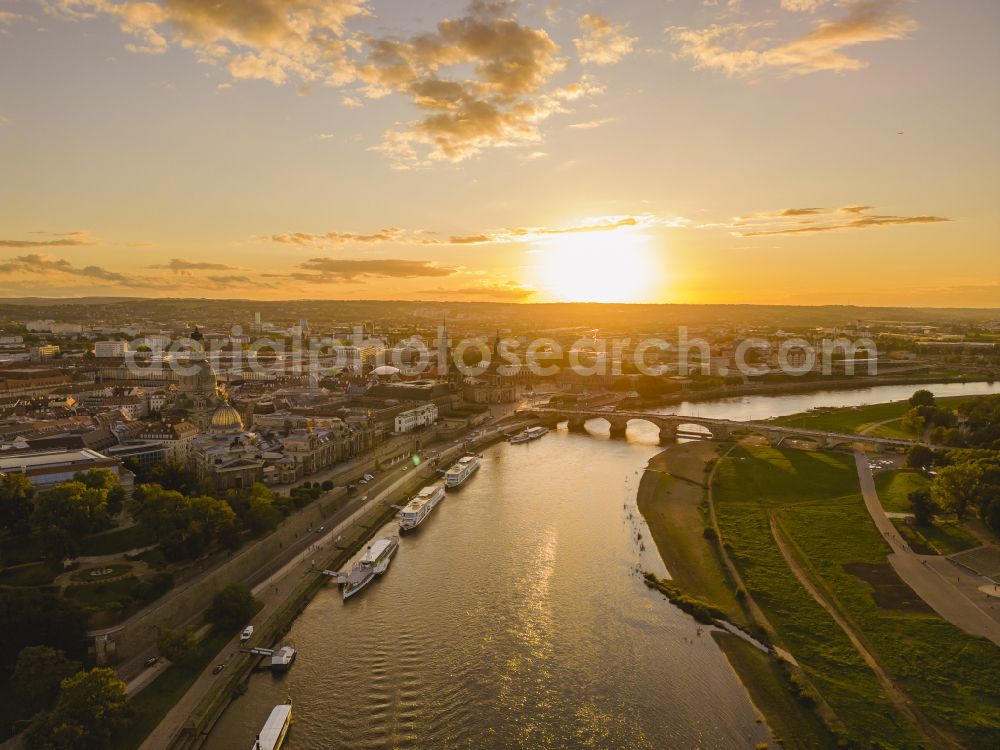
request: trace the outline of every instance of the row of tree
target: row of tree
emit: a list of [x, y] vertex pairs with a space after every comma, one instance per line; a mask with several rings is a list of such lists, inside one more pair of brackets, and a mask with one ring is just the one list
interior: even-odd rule
[[[969, 446], [965, 448], [934, 449], [921, 445], [911, 448], [907, 457], [907, 466], [922, 470], [935, 470], [935, 476], [929, 492], [914, 492], [909, 497], [917, 524], [927, 524], [936, 514], [949, 511], [961, 520], [974, 511], [988, 527], [1000, 534], [1000, 396], [985, 396], [960, 403], [957, 414], [951, 413], [961, 424], [959, 444]], [[943, 411], [934, 406], [932, 395], [928, 404], [927, 391], [918, 391], [911, 400], [915, 409], [932, 408]]]
[[12, 473], [0, 476], [0, 525], [6, 532], [18, 536], [36, 535], [41, 541], [43, 554], [50, 560], [57, 561], [77, 555], [80, 538], [111, 528], [115, 515], [121, 512], [126, 495], [115, 472], [108, 469], [93, 469], [86, 472], [78, 472], [72, 481], [64, 482], [39, 492], [22, 473]]

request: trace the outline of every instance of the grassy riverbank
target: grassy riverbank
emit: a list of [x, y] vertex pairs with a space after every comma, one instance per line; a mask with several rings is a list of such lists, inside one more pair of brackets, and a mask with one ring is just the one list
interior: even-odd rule
[[[693, 442], [675, 446], [653, 458], [639, 488], [638, 506], [678, 590], [723, 612], [727, 619], [745, 628], [757, 629], [722, 561], [719, 543], [706, 529], [712, 529], [706, 498], [706, 483], [711, 464], [717, 458], [716, 445], [705, 442]], [[775, 737], [783, 740], [788, 747], [825, 749], [835, 747], [834, 740], [807, 699], [802, 697], [787, 665], [735, 636], [716, 632], [715, 638], [747, 690], [754, 704], [764, 715]]]
[[895, 683], [935, 726], [957, 735], [965, 748], [991, 748], [1000, 745], [1000, 694], [994, 677], [1000, 669], [1000, 652], [992, 644], [959, 631], [920, 602], [885, 562], [887, 547], [864, 509], [851, 456], [739, 446], [720, 462], [715, 490], [716, 509], [722, 533], [751, 595], [762, 607], [782, 639], [846, 727], [851, 739], [894, 747], [918, 747], [917, 733], [894, 709], [875, 676], [840, 627], [799, 582], [774, 542], [770, 524], [775, 521], [789, 540], [804, 573], [858, 633]]
[[[987, 641], [969, 636], [935, 615], [896, 575], [886, 561], [887, 548], [867, 514], [859, 492], [853, 459], [848, 455], [738, 446], [719, 462], [713, 493], [723, 541], [748, 591], [776, 631], [778, 644], [790, 650], [825, 703], [831, 707], [849, 741], [891, 748], [917, 748], [923, 743], [918, 730], [905, 719], [843, 629], [803, 586], [776, 545], [772, 532], [772, 520], [791, 546], [795, 564], [862, 640], [894, 685], [914, 704], [921, 719], [953, 735], [964, 748], [1000, 747], [1000, 692], [994, 676], [1000, 672], [1000, 651]], [[724, 611], [732, 620], [754, 626], [722, 563], [717, 542], [703, 532], [710, 525], [704, 484], [716, 447], [705, 443], [690, 443], [669, 449], [654, 459], [639, 488], [639, 507], [678, 589]], [[788, 667], [733, 637], [717, 639], [773, 731], [790, 747], [830, 747], [833, 741], [792, 678]]]

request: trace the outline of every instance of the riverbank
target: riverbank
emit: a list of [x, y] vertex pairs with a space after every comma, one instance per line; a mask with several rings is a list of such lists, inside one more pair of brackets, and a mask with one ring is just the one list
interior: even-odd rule
[[[388, 487], [381, 491], [361, 510], [334, 526], [329, 526], [324, 536], [317, 539], [315, 549], [261, 583], [254, 591], [278, 598], [266, 610], [263, 617], [254, 621], [257, 632], [252, 643], [259, 646], [278, 645], [317, 593], [328, 585], [328, 580], [318, 572], [324, 569], [341, 569], [371, 539], [372, 535], [396, 514], [399, 501], [437, 477], [437, 468], [442, 468], [467, 450], [462, 438], [445, 445], [435, 446], [429, 452], [438, 462], [428, 461], [403, 473]], [[172, 750], [189, 750], [200, 747], [233, 699], [245, 691], [247, 681], [259, 662], [259, 658], [237, 652], [233, 655], [223, 673], [202, 692], [196, 705], [185, 712], [186, 721], [182, 732], [168, 737], [168, 742], [159, 744], [147, 740], [142, 749], [168, 747]], [[472, 447], [477, 451], [504, 439], [505, 432], [519, 429], [530, 422], [515, 417], [478, 434]]]
[[[728, 572], [710, 516], [707, 499], [707, 483], [713, 464], [718, 458], [718, 444], [696, 441], [672, 446], [652, 458], [640, 483], [637, 501], [650, 533], [673, 581], [683, 592], [723, 612], [727, 619], [745, 629], [763, 635], [747, 606], [745, 598]], [[742, 638], [719, 631], [712, 635], [777, 739], [796, 748], [835, 748], [835, 739], [814, 708], [813, 702], [788, 664], [775, 656], [765, 653]]]
[[744, 397], [793, 395], [829, 391], [843, 391], [890, 386], [944, 384], [994, 383], [993, 379], [986, 375], [932, 375], [895, 377], [883, 376], [859, 376], [830, 380], [812, 379], [789, 382], [726, 386], [698, 391], [688, 391], [652, 399], [641, 400], [635, 406], [639, 408], [663, 408], [684, 403], [699, 403]]

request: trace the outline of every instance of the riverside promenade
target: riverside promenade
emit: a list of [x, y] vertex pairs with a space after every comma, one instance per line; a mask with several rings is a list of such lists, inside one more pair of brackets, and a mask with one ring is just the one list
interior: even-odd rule
[[[428, 449], [420, 466], [405, 464], [386, 471], [329, 519], [329, 523], [313, 538], [304, 540], [293, 558], [262, 580], [253, 585], [252, 592], [264, 605], [252, 621], [257, 634], [250, 645], [264, 647], [276, 645], [268, 640], [269, 634], [286, 631], [299, 609], [289, 613], [289, 607], [320, 578], [323, 568], [340, 568], [396, 510], [391, 506], [420, 486], [437, 477], [437, 470], [461, 455], [470, 441], [477, 450], [501, 439], [507, 431], [518, 429], [524, 420], [506, 421], [476, 431], [471, 438], [467, 436]], [[140, 746], [140, 750], [178, 750], [198, 747], [225, 706], [234, 686], [247, 675], [259, 658], [240, 651], [238, 638], [235, 634]], [[227, 665], [219, 675], [212, 675], [212, 669], [219, 664]]]

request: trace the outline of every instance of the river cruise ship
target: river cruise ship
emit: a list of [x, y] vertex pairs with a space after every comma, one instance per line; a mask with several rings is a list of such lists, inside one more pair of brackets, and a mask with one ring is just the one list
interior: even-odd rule
[[435, 484], [422, 489], [399, 513], [399, 529], [404, 532], [415, 529], [427, 518], [436, 506], [445, 496], [445, 490], [441, 485]]
[[461, 459], [447, 470], [444, 475], [445, 482], [447, 489], [456, 489], [466, 482], [480, 467], [481, 463], [481, 459], [475, 455], [467, 455]]
[[258, 735], [253, 746], [252, 750], [278, 750], [282, 747], [292, 722], [292, 707], [290, 703], [275, 706], [261, 731]]
[[548, 428], [541, 426], [527, 428], [520, 433], [509, 438], [509, 443], [513, 444], [517, 444], [529, 442], [539, 439], [549, 432]]
[[378, 540], [369, 546], [364, 556], [357, 562], [347, 574], [341, 574], [341, 581], [344, 585], [342, 592], [343, 599], [346, 600], [360, 591], [369, 584], [372, 580], [386, 571], [399, 545], [399, 536], [391, 536]]

